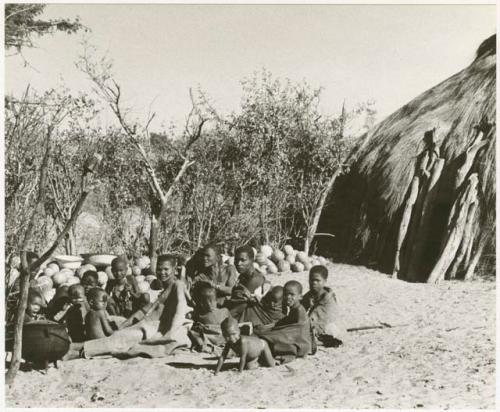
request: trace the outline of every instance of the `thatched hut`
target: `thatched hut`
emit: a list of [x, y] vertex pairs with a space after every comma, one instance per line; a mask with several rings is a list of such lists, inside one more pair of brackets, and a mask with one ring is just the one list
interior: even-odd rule
[[488, 266], [494, 273], [495, 215], [495, 189], [496, 35], [481, 43], [474, 60], [468, 67], [417, 97], [384, 120], [361, 138], [355, 162], [348, 173], [337, 180], [331, 194], [330, 204], [321, 217], [319, 230], [334, 233], [336, 237], [333, 243], [319, 245], [320, 250], [338, 260], [369, 265], [397, 277], [412, 281], [437, 281], [450, 278], [469, 278], [478, 268]]

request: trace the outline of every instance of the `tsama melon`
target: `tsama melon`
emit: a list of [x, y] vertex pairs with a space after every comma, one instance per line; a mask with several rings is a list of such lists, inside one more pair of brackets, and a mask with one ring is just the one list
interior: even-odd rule
[[157, 279], [155, 275], [147, 275], [145, 278], [146, 281], [150, 284], [156, 279]]
[[135, 259], [135, 265], [139, 267], [142, 270], [150, 266], [150, 260], [148, 256], [142, 256]]
[[92, 271], [96, 272], [97, 270], [95, 266], [90, 264], [86, 264], [81, 266], [77, 269], [76, 270], [75, 275], [81, 278], [87, 271]]
[[278, 250], [275, 250], [271, 256], [270, 259], [276, 264], [280, 261], [285, 259], [285, 255], [282, 251]]
[[36, 280], [37, 283], [43, 291], [49, 290], [53, 288], [53, 281], [50, 276], [45, 275], [39, 276]]
[[279, 262], [278, 263], [277, 267], [279, 272], [286, 272], [290, 271], [290, 264], [288, 261], [284, 260], [283, 260]]
[[66, 284], [70, 285], [70, 286], [75, 284], [79, 284], [80, 283], [80, 279], [76, 276], [72, 276], [67, 279]]
[[267, 258], [268, 258], [273, 254], [273, 250], [271, 246], [267, 245], [263, 245], [262, 247], [261, 245], [260, 252]]
[[138, 282], [138, 291], [141, 293], [147, 293], [150, 289], [150, 284], [146, 281], [140, 281], [142, 282]]
[[55, 271], [53, 272], [56, 273], [60, 271], [60, 267], [59, 266], [56, 262], [54, 262], [50, 263], [47, 267], [48, 268], [50, 268]]
[[56, 273], [52, 276], [52, 280], [55, 287], [59, 286], [67, 282], [68, 276], [66, 272], [61, 271]]
[[305, 252], [301, 251], [299, 251], [296, 256], [296, 260], [304, 264], [305, 263], [309, 260], [307, 254]]
[[267, 257], [262, 253], [257, 253], [255, 260], [259, 265], [262, 265], [266, 264], [267, 260]]
[[310, 260], [308, 260], [308, 261], [304, 263], [304, 270], [309, 271], [313, 266]]
[[278, 269], [276, 265], [272, 262], [269, 260], [267, 263], [267, 272], [270, 274], [274, 274], [278, 273]]
[[54, 269], [50, 267], [46, 267], [43, 271], [43, 275], [49, 277], [50, 277], [56, 273], [56, 271], [54, 271]]
[[289, 263], [290, 264], [294, 264], [296, 260], [295, 257], [295, 255], [287, 255], [285, 259], [285, 261]]
[[284, 249], [285, 254], [290, 255], [294, 255], [295, 253], [295, 252], [292, 246], [290, 245], [286, 245], [285, 244]]
[[293, 272], [300, 272], [304, 271], [304, 265], [300, 262], [296, 262], [290, 266]]
[[142, 270], [139, 266], [135, 265], [136, 266], [133, 266], [131, 270], [132, 270], [132, 275], [136, 277], [141, 275], [142, 271]]

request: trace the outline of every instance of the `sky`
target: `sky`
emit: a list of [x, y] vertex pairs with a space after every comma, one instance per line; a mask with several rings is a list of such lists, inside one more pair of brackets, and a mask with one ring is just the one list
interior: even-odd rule
[[[314, 87], [323, 86], [321, 109], [327, 113], [338, 113], [344, 100], [350, 109], [360, 102], [375, 100], [378, 122], [421, 93], [471, 64], [480, 42], [496, 31], [495, 5], [266, 5], [55, 4], [47, 6], [44, 18], [78, 17], [92, 32], [70, 35], [61, 33], [37, 39], [37, 49], [24, 50], [27, 67], [20, 56], [5, 57], [6, 93], [20, 94], [29, 83], [31, 88], [40, 91], [63, 84], [74, 91], [91, 91], [91, 83], [74, 65], [83, 48], [81, 42], [84, 37], [102, 53], [107, 53], [113, 59], [115, 76], [123, 91], [126, 105], [132, 109], [131, 115], [143, 120], [151, 109], [157, 115], [150, 129], [158, 130], [173, 122], [183, 122], [190, 110], [189, 89], [199, 87], [207, 93], [216, 108], [224, 113], [238, 109], [241, 97], [241, 80], [266, 67], [277, 77], [300, 81], [305, 80]], [[114, 122], [109, 113], [103, 117], [103, 126]]]

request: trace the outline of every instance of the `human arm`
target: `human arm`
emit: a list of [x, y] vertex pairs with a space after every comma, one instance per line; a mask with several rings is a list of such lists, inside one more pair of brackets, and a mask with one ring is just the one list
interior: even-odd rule
[[101, 323], [102, 328], [105, 335], [108, 336], [112, 335], [114, 331], [109, 320], [106, 315], [105, 311], [103, 310], [104, 311], [99, 311], [99, 319]]
[[230, 347], [229, 343], [227, 343], [224, 348], [222, 353], [219, 357], [215, 372], [214, 371], [214, 375], [217, 375], [220, 371], [222, 367], [225, 360], [226, 359], [230, 349]]

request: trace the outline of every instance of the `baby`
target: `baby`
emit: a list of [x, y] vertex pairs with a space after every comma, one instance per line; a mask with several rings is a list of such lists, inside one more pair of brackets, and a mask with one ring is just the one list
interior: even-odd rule
[[96, 271], [88, 270], [83, 275], [81, 279], [81, 284], [84, 288], [85, 290], [86, 295], [90, 289], [94, 288], [99, 286], [98, 279], [98, 275]]
[[44, 306], [44, 301], [41, 295], [35, 290], [30, 289], [28, 296], [28, 302], [25, 314], [24, 321], [25, 323], [28, 322], [45, 319], [43, 312]]
[[229, 317], [222, 322], [221, 327], [223, 335], [226, 341], [226, 344], [216, 366], [215, 375], [220, 371], [226, 358], [231, 349], [240, 357], [239, 370], [241, 372], [245, 369], [251, 370], [256, 368], [260, 365], [270, 367], [275, 366], [276, 363], [273, 357], [270, 349], [266, 341], [255, 336], [245, 336], [240, 333], [240, 329], [235, 318]]
[[107, 316], [106, 307], [108, 296], [106, 292], [100, 288], [96, 288], [89, 289], [87, 297], [90, 309], [85, 318], [85, 328], [87, 341], [88, 340], [103, 338], [111, 335], [114, 331]]
[[68, 330], [68, 332], [73, 342], [83, 342], [85, 339], [85, 332], [84, 321], [89, 310], [90, 309], [85, 295], [85, 291], [83, 286], [79, 284], [75, 284], [70, 286], [68, 290], [69, 297], [71, 300], [71, 305], [66, 313], [64, 317]]
[[265, 295], [261, 302], [264, 308], [273, 320], [275, 322], [281, 320], [285, 315], [283, 309], [283, 292], [284, 290], [282, 286], [275, 286]]

